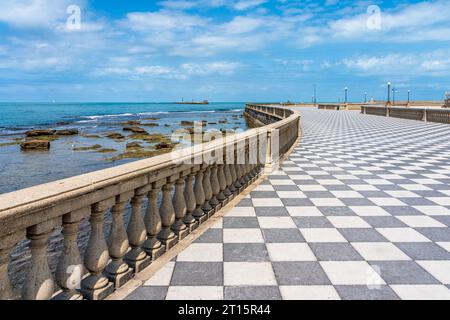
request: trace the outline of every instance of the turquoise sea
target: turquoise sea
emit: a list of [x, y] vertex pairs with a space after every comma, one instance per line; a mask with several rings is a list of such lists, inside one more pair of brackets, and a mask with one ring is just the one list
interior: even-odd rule
[[[0, 194], [105, 168], [140, 159], [129, 159], [111, 160], [126, 151], [126, 144], [131, 140], [117, 141], [103, 137], [109, 132], [117, 132], [127, 136], [122, 130], [125, 122], [130, 121], [144, 121], [150, 118], [158, 118], [154, 121], [158, 126], [153, 127], [147, 126], [143, 128], [151, 134], [163, 134], [169, 137], [173, 131], [179, 129], [181, 121], [208, 121], [207, 129], [246, 129], [247, 125], [242, 115], [245, 103], [211, 103], [207, 105], [182, 105], [171, 103], [0, 103]], [[24, 133], [29, 130], [38, 129], [67, 129], [76, 127], [81, 133], [75, 136], [62, 137], [55, 141], [51, 141], [51, 147], [49, 151], [39, 152], [22, 152], [19, 143], [14, 143], [24, 138]], [[78, 148], [89, 147], [93, 145], [100, 145], [104, 148], [113, 149], [117, 152], [101, 153], [94, 150], [86, 151], [73, 151]], [[138, 141], [148, 148], [153, 147], [142, 141]], [[91, 136], [98, 136], [97, 140]]]

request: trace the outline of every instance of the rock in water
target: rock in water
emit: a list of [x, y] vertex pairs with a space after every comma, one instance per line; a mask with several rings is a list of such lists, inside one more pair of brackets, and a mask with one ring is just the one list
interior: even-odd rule
[[114, 132], [106, 134], [106, 137], [112, 139], [120, 140], [125, 138], [124, 136], [118, 133], [115, 133]]
[[50, 143], [49, 141], [39, 140], [29, 140], [20, 144], [22, 150], [26, 151], [37, 150], [49, 150], [50, 148]]
[[46, 130], [33, 130], [25, 132], [25, 135], [28, 137], [47, 136], [50, 136], [55, 134], [56, 130], [53, 130], [50, 129]]
[[77, 129], [63, 129], [65, 130], [60, 130], [56, 131], [56, 135], [68, 136], [73, 135], [77, 135], [79, 134], [79, 130]]
[[147, 134], [147, 131], [144, 129], [139, 127], [133, 126], [129, 127], [124, 127], [123, 130], [126, 131], [130, 131], [134, 133], [143, 134]]

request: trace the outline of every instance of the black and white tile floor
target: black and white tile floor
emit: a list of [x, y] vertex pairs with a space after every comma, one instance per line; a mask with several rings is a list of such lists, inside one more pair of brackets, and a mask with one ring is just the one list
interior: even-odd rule
[[130, 295], [130, 299], [450, 299], [450, 126], [366, 115], [355, 112], [320, 111], [311, 109], [301, 109], [304, 138], [279, 171], [274, 173], [236, 207], [148, 281]]

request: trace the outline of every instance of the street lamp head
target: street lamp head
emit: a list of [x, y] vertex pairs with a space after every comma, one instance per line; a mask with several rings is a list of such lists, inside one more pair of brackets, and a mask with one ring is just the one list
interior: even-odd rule
[[391, 82], [388, 82], [387, 85], [390, 86], [391, 84]]

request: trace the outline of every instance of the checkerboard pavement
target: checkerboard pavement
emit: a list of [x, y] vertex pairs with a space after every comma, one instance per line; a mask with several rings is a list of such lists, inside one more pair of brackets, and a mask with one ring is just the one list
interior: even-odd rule
[[127, 298], [135, 299], [359, 299], [450, 299], [450, 126], [366, 115], [355, 112], [320, 111], [311, 109], [301, 109], [304, 134], [301, 142], [280, 169], [263, 182], [217, 223]]

